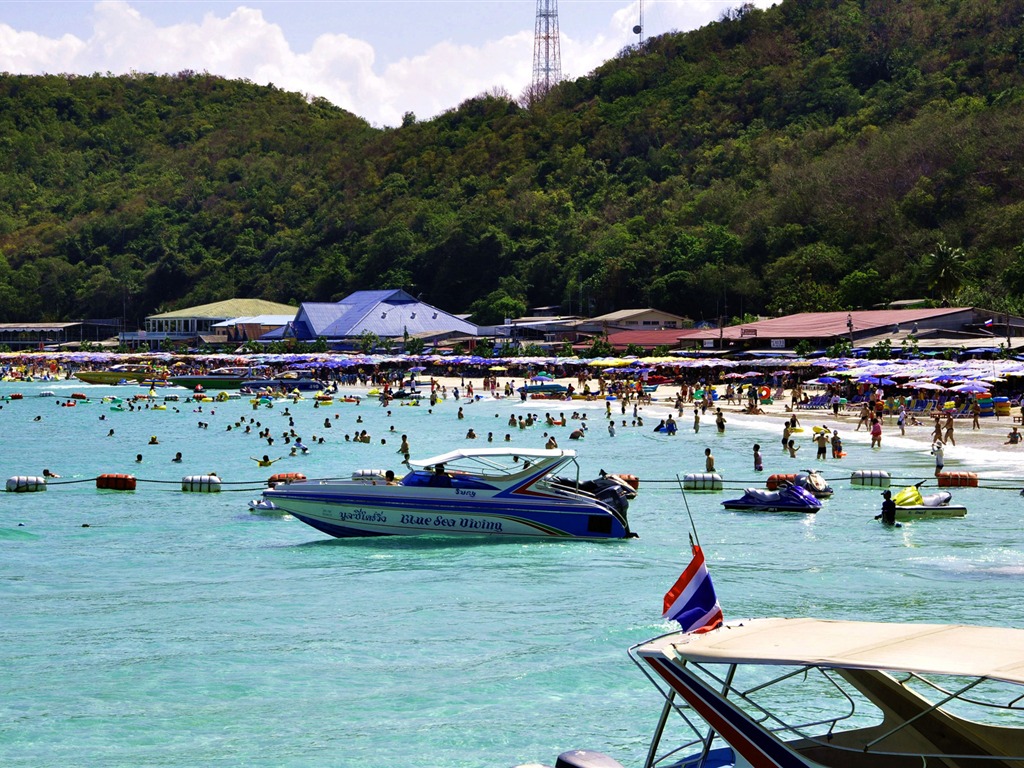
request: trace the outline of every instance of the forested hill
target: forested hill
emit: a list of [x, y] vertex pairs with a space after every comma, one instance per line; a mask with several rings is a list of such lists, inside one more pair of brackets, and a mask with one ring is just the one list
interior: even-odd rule
[[544, 303], [590, 313], [650, 304], [700, 320], [749, 313], [862, 307], [910, 296], [1024, 310], [1024, 0], [787, 0], [769, 10], [742, 9], [699, 31], [655, 37], [584, 77], [564, 83], [528, 110], [501, 94], [482, 95], [429, 122], [408, 114], [402, 128], [380, 130], [321, 100], [196, 73], [120, 77], [0, 76], [0, 321], [129, 316], [241, 295], [284, 301], [337, 299], [355, 288], [402, 287], [447, 310], [475, 309], [484, 323]]

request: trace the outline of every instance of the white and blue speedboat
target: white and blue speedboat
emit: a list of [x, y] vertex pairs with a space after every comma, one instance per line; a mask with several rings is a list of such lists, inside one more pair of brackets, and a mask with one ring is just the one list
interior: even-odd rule
[[637, 481], [630, 476], [603, 475], [593, 480], [581, 480], [574, 450], [485, 448], [458, 450], [424, 460], [407, 462], [409, 473], [390, 480], [382, 470], [359, 470], [348, 480], [311, 480], [288, 483], [263, 492], [264, 499], [309, 525], [334, 537], [443, 534], [457, 536], [476, 535], [568, 539], [617, 539], [633, 537], [627, 521], [628, 501], [635, 496]]

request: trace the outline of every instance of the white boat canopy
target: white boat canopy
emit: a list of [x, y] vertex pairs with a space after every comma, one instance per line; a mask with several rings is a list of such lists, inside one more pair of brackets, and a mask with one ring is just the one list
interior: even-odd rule
[[771, 618], [729, 623], [708, 633], [666, 635], [637, 647], [640, 656], [661, 655], [698, 663], [785, 665], [912, 672], [923, 674], [972, 676], [1024, 685], [1024, 629], [961, 625], [923, 624], [899, 624], [832, 620]]
[[533, 449], [529, 448], [513, 449], [503, 447], [501, 448], [470, 448], [455, 450], [444, 454], [421, 460], [411, 460], [406, 463], [411, 467], [418, 468], [432, 467], [437, 464], [453, 464], [469, 461], [477, 461], [493, 467], [504, 466], [511, 462], [517, 457], [521, 459], [528, 459], [535, 463], [541, 460], [566, 457], [574, 458], [576, 454], [574, 450], [552, 449]]

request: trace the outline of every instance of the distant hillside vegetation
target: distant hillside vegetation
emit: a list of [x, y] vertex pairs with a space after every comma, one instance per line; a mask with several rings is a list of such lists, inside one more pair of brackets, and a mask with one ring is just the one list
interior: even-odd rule
[[584, 77], [563, 83], [528, 111], [501, 94], [482, 95], [428, 122], [408, 115], [402, 128], [380, 130], [322, 100], [201, 74], [72, 77], [0, 75], [0, 321], [129, 316], [241, 295], [284, 301], [336, 299], [357, 288], [402, 287], [448, 310], [474, 309], [483, 323], [547, 303], [585, 314], [648, 304], [698, 319], [796, 311], [856, 308], [911, 296], [1024, 311], [1024, 0], [787, 0], [767, 11], [745, 7], [696, 32], [655, 37]]

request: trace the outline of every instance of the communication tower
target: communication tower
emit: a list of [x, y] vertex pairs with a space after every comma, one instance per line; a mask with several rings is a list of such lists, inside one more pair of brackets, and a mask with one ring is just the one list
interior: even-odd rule
[[638, 35], [639, 41], [639, 46], [643, 44], [644, 7], [643, 0], [639, 0], [639, 15], [638, 22], [632, 29], [634, 34]]
[[533, 65], [532, 95], [536, 98], [545, 95], [561, 78], [560, 45], [557, 5], [557, 0], [537, 0]]

